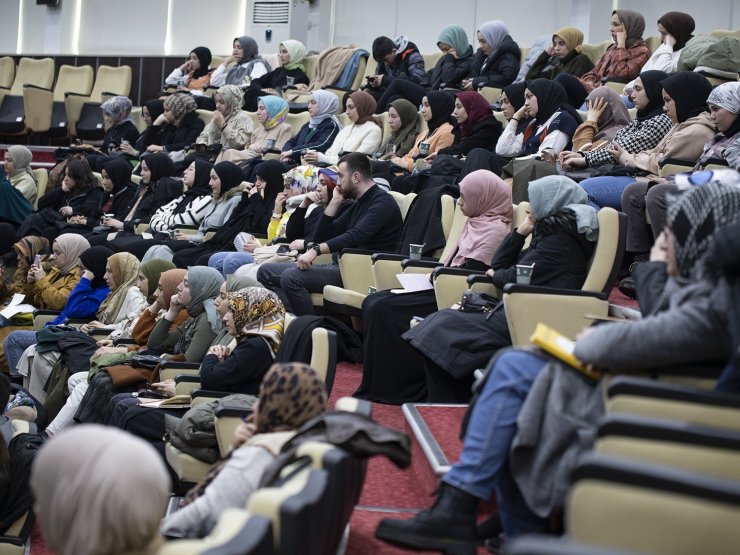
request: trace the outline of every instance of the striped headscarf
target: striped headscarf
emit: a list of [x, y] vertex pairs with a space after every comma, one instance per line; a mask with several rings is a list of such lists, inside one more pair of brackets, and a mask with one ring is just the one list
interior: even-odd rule
[[264, 337], [269, 343], [274, 355], [278, 351], [284, 330], [285, 309], [279, 297], [272, 291], [259, 287], [248, 287], [235, 293], [228, 293], [229, 306], [233, 314], [238, 337], [254, 335]]

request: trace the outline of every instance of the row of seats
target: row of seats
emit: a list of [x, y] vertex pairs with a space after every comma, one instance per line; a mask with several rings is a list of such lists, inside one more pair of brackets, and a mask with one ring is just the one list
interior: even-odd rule
[[61, 65], [54, 88], [54, 61], [50, 58], [39, 59], [21, 58], [17, 70], [11, 57], [0, 58], [0, 134], [19, 136], [34, 133], [57, 139], [73, 137], [90, 140], [102, 139], [105, 130], [100, 105], [110, 97], [118, 95], [129, 96], [133, 74], [129, 66], [116, 67], [100, 65], [96, 76], [90, 65], [79, 66]]

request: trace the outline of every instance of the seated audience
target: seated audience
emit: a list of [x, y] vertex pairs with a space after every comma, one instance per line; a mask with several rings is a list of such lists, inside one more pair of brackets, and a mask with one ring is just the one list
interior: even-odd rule
[[[589, 93], [578, 78], [568, 73], [561, 73], [552, 78], [553, 82], [557, 83], [562, 86], [566, 92], [568, 105], [576, 110], [585, 108], [585, 101]], [[581, 120], [580, 115], [576, 119], [580, 124]]]
[[[587, 97], [588, 108], [586, 120], [577, 128], [572, 138], [572, 147], [575, 152], [588, 151], [608, 146], [620, 131], [631, 124], [632, 120], [618, 93], [609, 87], [600, 87], [592, 91]], [[565, 157], [566, 152], [561, 152], [561, 160]]]
[[452, 115], [457, 124], [454, 131], [456, 136], [454, 144], [439, 150], [430, 156], [442, 155], [465, 156], [474, 148], [481, 148], [492, 150], [502, 132], [502, 125], [493, 115], [488, 101], [479, 92], [465, 91], [457, 94]]
[[306, 47], [299, 41], [290, 39], [282, 42], [279, 46], [278, 55], [280, 63], [279, 67], [251, 81], [251, 84], [244, 94], [244, 109], [253, 112], [257, 110], [258, 97], [269, 95], [281, 96], [284, 89], [300, 84], [309, 85], [309, 79], [305, 72], [305, 68], [301, 62], [305, 57], [307, 53]]
[[[351, 153], [340, 159], [338, 167], [339, 182], [329, 203], [316, 226], [313, 244], [298, 258], [296, 263], [274, 264], [263, 264], [258, 271], [258, 281], [278, 294], [291, 312], [297, 315], [313, 314], [313, 307], [310, 296], [311, 292], [323, 292], [323, 287], [328, 284], [342, 286], [341, 275], [338, 264], [313, 266], [313, 261], [321, 254], [335, 253], [350, 247], [367, 249], [376, 252], [395, 251], [402, 225], [402, 219], [398, 205], [393, 198], [373, 182], [369, 158], [359, 153]], [[337, 216], [345, 199], [355, 199], [356, 203]]]
[[[250, 143], [253, 129], [252, 119], [246, 112], [241, 109], [243, 94], [240, 88], [234, 85], [225, 85], [218, 89], [215, 95], [216, 109], [213, 113], [213, 119], [205, 127], [195, 141], [196, 145], [213, 146], [220, 145], [222, 150], [231, 149], [241, 150]], [[216, 158], [214, 153], [211, 158]]]
[[[241, 87], [250, 85], [252, 79], [260, 78], [271, 70], [270, 66], [259, 54], [259, 48], [256, 41], [248, 35], [234, 38], [232, 54], [211, 73], [211, 86], [220, 87], [227, 84]], [[228, 66], [233, 63], [236, 65], [227, 70]]]
[[157, 523], [165, 513], [170, 493], [170, 477], [162, 460], [146, 442], [109, 427], [86, 425], [75, 428], [50, 442], [41, 449], [34, 462], [30, 483], [35, 500], [34, 510], [47, 546], [61, 555], [114, 555], [155, 553], [162, 542]]
[[382, 160], [386, 160], [396, 156], [403, 157], [413, 148], [419, 125], [417, 108], [408, 101], [401, 98], [390, 103], [388, 107], [388, 122], [391, 132], [384, 143], [379, 149], [377, 153], [377, 157]]
[[427, 71], [426, 75], [418, 84], [410, 80], [402, 79], [396, 79], [392, 81], [378, 101], [376, 113], [382, 113], [386, 111], [389, 103], [400, 97], [407, 99], [415, 106], [421, 105], [424, 96], [430, 91], [446, 88], [461, 88], [463, 80], [471, 74], [473, 63], [473, 50], [466, 33], [463, 28], [457, 25], [447, 25], [441, 30], [437, 40], [437, 45], [443, 54], [434, 67]]
[[520, 66], [521, 51], [518, 45], [512, 38], [505, 24], [499, 20], [492, 20], [482, 24], [477, 32], [477, 39], [480, 46], [474, 57], [472, 70], [469, 77], [461, 82], [461, 88], [467, 90], [477, 90], [483, 87], [494, 87], [501, 88], [512, 83], [516, 77]]
[[136, 160], [143, 154], [156, 136], [155, 132], [150, 134], [149, 129], [164, 111], [164, 101], [159, 99], [156, 99], [145, 102], [142, 106], [142, 117], [146, 125], [144, 132], [140, 133], [133, 144], [121, 144], [119, 155], [128, 160]]
[[20, 145], [10, 145], [5, 152], [4, 157], [4, 171], [11, 184], [23, 197], [29, 203], [34, 203], [37, 197], [37, 180], [30, 166], [33, 157], [32, 153], [26, 146]]
[[[494, 255], [487, 275], [491, 276], [494, 285], [501, 290], [508, 283], [516, 283], [517, 264], [534, 265], [531, 277], [531, 284], [559, 288], [576, 289], [581, 287], [587, 275], [587, 266], [593, 252], [598, 233], [598, 222], [596, 210], [586, 204], [587, 196], [575, 182], [563, 176], [549, 176], [530, 182], [529, 187], [530, 214], [528, 218], [505, 239]], [[433, 314], [403, 335], [406, 340], [424, 355], [423, 360], [428, 402], [469, 402], [474, 369], [483, 367], [497, 350], [510, 345], [511, 341], [503, 305], [499, 303], [494, 310], [486, 314], [446, 309]], [[525, 239], [532, 235], [530, 247], [523, 250]], [[420, 377], [420, 368], [405, 369]]]
[[565, 73], [579, 77], [592, 70], [594, 66], [589, 57], [582, 52], [583, 34], [580, 30], [573, 27], [564, 27], [557, 30], [552, 36], [552, 43], [546, 50], [542, 52], [532, 65], [526, 75], [526, 79], [546, 78], [551, 79], [560, 74]]
[[[603, 414], [602, 388], [589, 385], [570, 368], [560, 371], [560, 366], [544, 353], [513, 349], [494, 359], [471, 413], [460, 459], [444, 477], [434, 506], [410, 520], [383, 520], [375, 535], [401, 545], [422, 549], [475, 548], [477, 501], [490, 499], [494, 491], [506, 539], [527, 533], [549, 531], [549, 514], [562, 510], [567, 477], [583, 452], [591, 448], [597, 422]], [[711, 301], [716, 279], [702, 268], [715, 236], [739, 218], [740, 192], [736, 173], [732, 184], [712, 183], [691, 189], [676, 199], [669, 213], [669, 228], [652, 252], [652, 261], [641, 268], [638, 284], [645, 300], [643, 319], [627, 323], [607, 323], [584, 331], [576, 340], [574, 354], [578, 360], [607, 373], [646, 372], [731, 359], [733, 348], [725, 321], [727, 305]], [[522, 434], [522, 428], [533, 438], [549, 433], [548, 440], [532, 446]], [[574, 412], [574, 405], [591, 407], [586, 421]], [[537, 408], [524, 415], [524, 409], [537, 389]], [[532, 464], [533, 455], [554, 463]], [[544, 424], [550, 418], [558, 421], [557, 430]], [[578, 403], [565, 400], [578, 395]], [[527, 452], [516, 452], [517, 443]], [[526, 470], [537, 467], [536, 476]]]
[[372, 96], [363, 91], [355, 91], [349, 95], [346, 104], [346, 112], [351, 124], [341, 129], [328, 149], [324, 153], [313, 149], [305, 154], [304, 159], [307, 164], [336, 164], [340, 156], [350, 152], [358, 152], [371, 155], [379, 148], [382, 137], [382, 129], [376, 122], [374, 117], [376, 102]]
[[629, 10], [613, 10], [610, 22], [610, 30], [614, 43], [608, 47], [605, 53], [598, 61], [594, 69], [583, 75], [581, 79], [588, 92], [601, 85], [604, 80], [627, 82], [637, 77], [650, 56], [650, 51], [642, 36], [645, 29], [644, 17], [639, 13]]
[[[37, 262], [46, 267], [51, 267], [49, 257], [51, 250], [47, 239], [35, 236], [27, 236], [13, 244], [11, 253], [16, 257], [15, 264], [9, 264], [10, 256], [4, 261], [7, 266], [16, 266], [10, 284], [6, 280], [6, 266], [0, 266], [0, 302], [4, 301], [16, 293], [23, 293], [27, 283], [26, 279], [29, 271]], [[0, 237], [7, 231], [3, 229], [0, 232]]]
[[206, 47], [201, 46], [195, 48], [189, 53], [188, 58], [185, 63], [175, 68], [165, 80], [165, 84], [171, 86], [176, 86], [179, 91], [186, 91], [196, 95], [202, 95], [204, 90], [209, 86], [212, 72], [210, 66], [212, 59], [211, 51]]
[[105, 129], [106, 129], [99, 152], [92, 151], [87, 154], [87, 160], [93, 170], [100, 172], [103, 162], [107, 160], [107, 155], [113, 155], [121, 152], [121, 145], [136, 143], [139, 133], [131, 118], [132, 102], [127, 96], [115, 96], [102, 103], [101, 107]]
[[[424, 60], [417, 47], [408, 37], [402, 35], [393, 40], [385, 36], [376, 37], [372, 45], [372, 56], [377, 64], [374, 75], [368, 76], [365, 91], [379, 101], [385, 91], [395, 79], [407, 80], [419, 84], [424, 80], [426, 74]], [[376, 113], [381, 113], [385, 110], [378, 105]]]
[[[608, 148], [620, 165], [641, 170], [644, 174], [658, 176], [660, 169], [660, 161], [671, 158], [689, 161], [695, 163], [702, 151], [704, 143], [714, 135], [714, 123], [707, 110], [707, 98], [712, 88], [706, 78], [695, 72], [680, 72], [661, 81], [663, 89], [664, 109], [674, 125], [652, 150], [629, 153], [615, 142]], [[620, 211], [622, 193], [627, 186], [634, 181], [634, 176], [614, 176], [592, 177], [580, 183], [589, 196], [589, 202], [598, 207], [609, 206]]]
[[[423, 291], [402, 293], [398, 294], [386, 291], [368, 295], [362, 306], [362, 314], [364, 341], [363, 380], [354, 396], [384, 403], [400, 403], [426, 400], [426, 386], [423, 371], [423, 356], [405, 343], [401, 336], [409, 327], [409, 321], [414, 317], [425, 317], [438, 310], [434, 289]], [[446, 260], [439, 261], [446, 266], [461, 268], [473, 271], [485, 271], [499, 246], [509, 233], [513, 215], [511, 189], [503, 180], [487, 170], [479, 170], [466, 176], [460, 183], [460, 196], [458, 201], [462, 214], [468, 217], [455, 246]]]
[[326, 408], [327, 398], [324, 385], [313, 369], [303, 363], [277, 363], [272, 366], [260, 385], [259, 401], [248, 422], [237, 427], [231, 453], [215, 466], [209, 474], [209, 480], [196, 485], [187, 495], [184, 507], [166, 517], [162, 522], [160, 528], [163, 534], [189, 537], [208, 535], [223, 510], [230, 507], [243, 508], [259, 484], [261, 476], [278, 455], [283, 444], [288, 441], [302, 424], [324, 412]]

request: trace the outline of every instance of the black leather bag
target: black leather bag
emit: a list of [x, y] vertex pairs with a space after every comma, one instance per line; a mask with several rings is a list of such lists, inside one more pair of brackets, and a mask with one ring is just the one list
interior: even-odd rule
[[459, 310], [463, 312], [481, 312], [486, 313], [491, 311], [497, 307], [500, 301], [496, 298], [484, 292], [476, 291], [465, 291], [462, 296]]
[[158, 364], [162, 362], [162, 360], [160, 357], [152, 355], [134, 355], [131, 360], [131, 365], [135, 368], [153, 369], [157, 367]]

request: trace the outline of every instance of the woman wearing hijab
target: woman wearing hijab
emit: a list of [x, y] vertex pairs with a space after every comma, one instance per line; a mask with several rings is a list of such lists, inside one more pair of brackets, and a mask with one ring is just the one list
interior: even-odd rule
[[564, 27], [556, 30], [552, 37], [552, 44], [549, 48], [542, 52], [532, 65], [526, 75], [527, 80], [539, 78], [552, 79], [556, 76], [565, 73], [578, 78], [590, 71], [594, 68], [593, 62], [582, 51], [584, 35], [579, 29], [572, 27]]
[[[362, 382], [354, 395], [379, 402], [399, 404], [411, 401], [422, 401], [427, 397], [423, 370], [423, 356], [400, 337], [408, 328], [408, 322], [415, 316], [426, 317], [437, 310], [434, 290], [416, 292], [397, 294], [386, 291], [368, 295], [362, 306], [365, 350]], [[467, 175], [460, 183], [460, 196], [458, 203], [463, 214], [468, 217], [457, 243], [449, 257], [441, 262], [446, 266], [466, 269], [472, 271], [485, 271], [499, 246], [509, 234], [513, 213], [511, 187], [490, 171], [478, 170]], [[404, 372], [399, 375], [398, 368], [403, 368]]]
[[100, 233], [87, 235], [92, 244], [106, 244], [110, 241], [126, 236], [130, 237], [135, 235], [136, 226], [142, 223], [148, 223], [157, 208], [170, 202], [182, 193], [182, 182], [170, 178], [176, 172], [173, 162], [166, 154], [159, 153], [145, 155], [140, 162], [141, 174], [141, 180], [134, 194], [126, 206], [120, 213], [125, 215], [121, 219], [106, 215], [101, 223], [109, 229]]
[[171, 86], [177, 86], [179, 90], [188, 91], [193, 94], [198, 95], [202, 95], [204, 90], [210, 85], [212, 70], [211, 72], [210, 66], [212, 59], [211, 51], [206, 47], [201, 46], [195, 48], [190, 52], [187, 60], [180, 66], [174, 69], [170, 75], [165, 79], [165, 84]]
[[[695, 27], [695, 21], [690, 15], [682, 12], [668, 12], [659, 18], [657, 23], [661, 41], [660, 45], [641, 69], [640, 73], [651, 70], [656, 70], [671, 74], [676, 72], [680, 55], [687, 42], [692, 38]], [[633, 81], [625, 85], [623, 94], [629, 98], [632, 91]]]
[[512, 38], [506, 25], [501, 20], [492, 20], [482, 24], [477, 32], [477, 39], [480, 46], [473, 60], [472, 76], [462, 81], [461, 89], [476, 91], [483, 87], [494, 87], [501, 88], [512, 83], [519, 72], [521, 53], [519, 46]]
[[[90, 357], [90, 370], [81, 371], [73, 374], [67, 379], [67, 386], [70, 394], [63, 406], [46, 428], [45, 433], [50, 436], [54, 436], [72, 424], [74, 417], [85, 397], [87, 390], [91, 387], [102, 362], [97, 356], [100, 350], [98, 350]], [[141, 265], [137, 282], [137, 286], [142, 295], [146, 295], [146, 302], [154, 302], [155, 294], [159, 287], [160, 276], [163, 272], [174, 268], [173, 264], [165, 261], [155, 260]], [[145, 304], [136, 316], [130, 320], [129, 327], [122, 331], [128, 335], [132, 335], [131, 331], [148, 311]], [[107, 343], [124, 335], [117, 329], [105, 339], [98, 343]], [[124, 354], [123, 357], [107, 357], [104, 363], [111, 364], [123, 361], [127, 358]], [[110, 354], [127, 353], [129, 349], [124, 348], [113, 348], [105, 352]], [[96, 397], [101, 394], [98, 390], [95, 394], [91, 393], [91, 397]], [[150, 333], [154, 326], [146, 326]], [[132, 355], [137, 351], [132, 350]]]
[[148, 146], [150, 146], [152, 140], [156, 137], [156, 133], [147, 133], [154, 123], [164, 111], [164, 101], [160, 99], [154, 99], [144, 103], [142, 107], [142, 117], [146, 125], [146, 129], [139, 135], [134, 143], [120, 145], [121, 156], [129, 160], [138, 159], [141, 154], [145, 153]]
[[230, 161], [238, 164], [242, 169], [247, 181], [254, 182], [254, 169], [262, 160], [262, 156], [269, 151], [280, 152], [293, 133], [291, 125], [286, 120], [289, 109], [288, 103], [284, 99], [274, 96], [261, 96], [257, 104], [257, 117], [261, 125], [252, 132], [251, 143], [245, 146], [243, 150], [223, 150], [216, 161]]
[[[660, 169], [660, 161], [668, 158], [693, 161], [697, 161], [702, 152], [705, 142], [714, 136], [714, 123], [707, 109], [707, 100], [712, 87], [704, 77], [694, 72], [680, 72], [661, 81], [665, 103], [664, 108], [673, 125], [654, 148], [637, 152], [629, 152], [614, 141], [608, 149], [619, 165], [634, 169], [648, 175], [658, 176]], [[609, 206], [621, 211], [621, 199], [624, 189], [635, 180], [632, 176], [604, 176], [590, 178], [579, 183], [589, 195], [589, 202], [598, 207]]]
[[206, 125], [196, 114], [197, 104], [191, 95], [186, 93], [176, 93], [166, 98], [164, 102], [164, 112], [154, 120], [152, 124], [145, 132], [143, 141], [148, 144], [145, 152], [154, 153], [168, 153], [177, 152], [194, 143]]
[[30, 167], [33, 155], [27, 147], [22, 145], [12, 145], [7, 148], [4, 156], [5, 166], [4, 165], [5, 174], [14, 188], [31, 204], [36, 200], [37, 194], [37, 180]]
[[194, 142], [198, 144], [209, 145], [221, 145], [223, 149], [233, 149], [240, 150], [250, 143], [253, 129], [252, 119], [242, 108], [243, 93], [240, 88], [234, 85], [225, 85], [218, 89], [215, 95], [216, 109], [213, 113], [213, 118]]
[[244, 109], [248, 111], [256, 111], [259, 96], [269, 95], [281, 96], [283, 89], [300, 84], [308, 85], [310, 81], [305, 72], [305, 68], [301, 62], [305, 57], [307, 53], [306, 47], [300, 41], [289, 39], [279, 45], [278, 55], [280, 66], [257, 78], [252, 80], [250, 87], [245, 91], [244, 100]]
[[[529, 186], [530, 213], [528, 219], [506, 237], [494, 254], [488, 273], [496, 287], [502, 289], [506, 283], [516, 283], [516, 264], [535, 265], [532, 275], [532, 284], [565, 289], [576, 289], [582, 286], [598, 234], [598, 222], [596, 210], [588, 205], [585, 193], [574, 181], [562, 176], [547, 176], [531, 182]], [[503, 303], [499, 305], [489, 314], [464, 312], [448, 309], [437, 312], [404, 334], [404, 338], [423, 355], [423, 364], [426, 377], [427, 401], [432, 402], [468, 402], [474, 369], [483, 368], [497, 350], [511, 344]], [[533, 237], [529, 248], [521, 250], [529, 234]], [[416, 367], [417, 377], [422, 369]], [[419, 387], [423, 392], [423, 382]]]
[[378, 101], [378, 109], [385, 109], [389, 102], [400, 97], [406, 99], [416, 106], [421, 105], [424, 97], [428, 91], [434, 91], [445, 88], [461, 89], [464, 80], [470, 76], [473, 69], [473, 48], [469, 43], [469, 39], [464, 29], [457, 25], [447, 25], [441, 30], [437, 40], [437, 46], [443, 54], [433, 68], [429, 70], [419, 84], [409, 80], [401, 79], [394, 79]]
[[355, 91], [349, 95], [346, 104], [346, 112], [351, 124], [341, 129], [330, 146], [325, 152], [309, 151], [304, 157], [307, 164], [336, 164], [341, 156], [349, 152], [359, 152], [370, 155], [379, 148], [382, 137], [382, 130], [375, 120], [374, 116], [376, 104], [375, 99], [369, 94], [363, 91]]
[[324, 152], [330, 147], [342, 127], [335, 115], [339, 106], [339, 100], [336, 95], [328, 91], [318, 90], [311, 93], [309, 97], [308, 110], [310, 117], [310, 121], [302, 126], [298, 133], [286, 142], [283, 146], [280, 157], [280, 161], [288, 164], [295, 165], [299, 163], [302, 155], [309, 150]]
[[[78, 267], [81, 274], [78, 281], [74, 281], [71, 290], [59, 289], [61, 277], [49, 286], [55, 288], [60, 298], [49, 299], [57, 302], [64, 298], [60, 309], [56, 304], [54, 310], [61, 310], [60, 315], [44, 325], [48, 326], [65, 324], [69, 318], [93, 318], [110, 290], [104, 279], [107, 258], [114, 253], [105, 247], [90, 247], [86, 240], [79, 235], [75, 240], [73, 233], [60, 236], [54, 244], [58, 252], [65, 251], [65, 253], [55, 257], [55, 262], [63, 262], [66, 256], [72, 256], [75, 261], [73, 271], [67, 273], [73, 278], [78, 275]], [[10, 371], [15, 373], [22, 354], [29, 346], [36, 344], [36, 331], [14, 327], [2, 328], [2, 335], [6, 336], [2, 347]], [[49, 273], [49, 282], [56, 275], [55, 270], [61, 271], [57, 266]]]
[[608, 47], [605, 53], [598, 61], [594, 69], [583, 75], [581, 79], [588, 92], [600, 86], [603, 78], [625, 82], [637, 77], [650, 56], [650, 50], [642, 37], [645, 27], [644, 17], [640, 14], [631, 10], [618, 9], [612, 12], [610, 23], [610, 30], [614, 44]]
[[[232, 55], [214, 70], [211, 79], [211, 86], [220, 87], [226, 84], [241, 86], [250, 86], [251, 80], [263, 76], [271, 69], [268, 63], [258, 54], [258, 46], [255, 40], [248, 36], [234, 38]], [[227, 67], [232, 63], [236, 64], [227, 71]]]
[[89, 243], [84, 237], [74, 234], [64, 234], [57, 237], [52, 246], [52, 254], [51, 258], [53, 266], [47, 275], [41, 265], [32, 265], [29, 269], [24, 290], [27, 301], [38, 308], [52, 310], [61, 310], [65, 305], [72, 289], [76, 286], [80, 279], [80, 275], [78, 267], [81, 253], [90, 247]]
[[[561, 85], [566, 92], [568, 105], [575, 109], [581, 109], [585, 102], [588, 92], [578, 78], [566, 73], [562, 73], [554, 77], [553, 81]], [[580, 121], [580, 116], [576, 119]]]
[[598, 148], [605, 147], [613, 140], [619, 131], [630, 124], [632, 120], [618, 93], [609, 87], [601, 87], [591, 92], [587, 97], [588, 109], [586, 120], [577, 129], [572, 138], [572, 147], [576, 152], [593, 150]]
[[[28, 236], [15, 243], [12, 247], [17, 259], [17, 265], [11, 282], [7, 284], [4, 267], [0, 268], [0, 299], [4, 300], [16, 293], [23, 293], [26, 286], [26, 280], [29, 269], [33, 266], [37, 255], [42, 264], [46, 266], [49, 264], [48, 257], [51, 251], [49, 241], [45, 238], [34, 236]], [[1, 234], [5, 230], [0, 230]]]
[[223, 510], [232, 507], [244, 507], [257, 487], [264, 472], [279, 453], [281, 448], [305, 422], [323, 413], [326, 409], [327, 400], [324, 385], [313, 369], [303, 363], [275, 363], [265, 376], [259, 391], [259, 401], [249, 422], [240, 426], [235, 433], [235, 442], [229, 456], [212, 468], [207, 478], [188, 493], [186, 506], [165, 518], [160, 525], [161, 533], [181, 536], [205, 536], [210, 532]]
[[[241, 232], [266, 235], [276, 197], [283, 189], [283, 174], [286, 168], [282, 163], [276, 160], [269, 160], [258, 165], [255, 171], [257, 178], [254, 184], [249, 190], [242, 193], [241, 198], [229, 217], [218, 230], [215, 235], [198, 246], [191, 246], [179, 251], [174, 255], [173, 260], [177, 267], [185, 268], [192, 265], [207, 265], [210, 256], [218, 252], [235, 250], [234, 241], [237, 235]], [[252, 240], [245, 244], [252, 251], [258, 244]]]
[[155, 235], [152, 239], [145, 239], [137, 235], [128, 235], [116, 238], [108, 245], [117, 252], [131, 252], [139, 258], [143, 258], [149, 248], [169, 240], [171, 233], [180, 226], [198, 226], [213, 209], [213, 192], [210, 186], [210, 173], [213, 165], [202, 160], [195, 160], [188, 166], [183, 174], [183, 181], [184, 193], [158, 209], [152, 216], [149, 222], [149, 231]]
[[[543, 79], [537, 79], [528, 83], [525, 92], [525, 103], [510, 120], [498, 141], [495, 152], [501, 157], [515, 157], [541, 153], [546, 150], [549, 155], [556, 156], [570, 145], [572, 136], [580, 122], [580, 118], [574, 108], [569, 105], [565, 89], [556, 82]], [[525, 113], [533, 118], [521, 134], [517, 133], [519, 122]]]
[[502, 131], [501, 123], [493, 115], [489, 103], [480, 93], [472, 91], [464, 91], [456, 95], [455, 106], [452, 115], [457, 123], [455, 131], [456, 139], [454, 144], [439, 150], [436, 155], [466, 156], [474, 148], [483, 148], [489, 151], [493, 149]]
[[[109, 427], [88, 425], [78, 427], [55, 439], [43, 448], [35, 459], [30, 484], [36, 501], [35, 510], [46, 543], [60, 555], [120, 555], [126, 554], [153, 555], [163, 543], [157, 529], [158, 519], [165, 513], [170, 490], [170, 477], [159, 455], [145, 442]], [[137, 507], [130, 511], [132, 502]]]
[[388, 108], [388, 121], [391, 133], [384, 143], [378, 151], [378, 158], [382, 160], [387, 160], [394, 156], [404, 157], [413, 147], [418, 130], [418, 112], [416, 107], [407, 100], [402, 98], [392, 101]]
[[[513, 349], [499, 355], [492, 364], [472, 410], [459, 459], [445, 476], [433, 507], [407, 521], [384, 520], [375, 535], [394, 543], [426, 550], [446, 549], [475, 550], [477, 507], [480, 499], [489, 499], [494, 490], [501, 510], [503, 531], [507, 539], [526, 533], [543, 533], [550, 530], [550, 513], [563, 507], [564, 482], [586, 446], [574, 437], [593, 437], [603, 409], [590, 410], [587, 418], [571, 409], [590, 406], [589, 394], [602, 396], [601, 386], [574, 388], [583, 380], [569, 369], [564, 376], [552, 366], [554, 358], [524, 349]], [[582, 362], [609, 373], [653, 372], [689, 364], [700, 369], [702, 363], [726, 360], [733, 351], [724, 316], [710, 297], [718, 288], [712, 279], [698, 279], [717, 232], [739, 219], [740, 191], [736, 184], [707, 183], [680, 196], [670, 216], [673, 246], [656, 248], [654, 261], [644, 266], [641, 283], [646, 305], [653, 308], [637, 321], [594, 326], [576, 339], [574, 355]], [[532, 464], [532, 455], [544, 464]]]
[[[102, 103], [101, 107], [103, 114], [103, 119], [106, 130], [101, 149], [105, 154], [111, 154], [119, 151], [122, 142], [135, 143], [139, 136], [138, 130], [133, 123], [131, 115], [132, 107], [131, 100], [125, 96], [115, 96]], [[102, 167], [102, 163], [107, 158], [99, 154], [90, 154], [86, 157], [92, 169], [99, 172]]]
[[[667, 203], [667, 195], [680, 192], [673, 176], [664, 183], [655, 184], [649, 188], [646, 182], [636, 182], [627, 186], [622, 194], [622, 205], [627, 217], [627, 240], [626, 247], [629, 252], [635, 253], [636, 260], [648, 253], [654, 241], [665, 227]], [[716, 127], [717, 133], [704, 144], [704, 148], [692, 172], [701, 171], [709, 164], [726, 159], [726, 151], [734, 145], [738, 145], [738, 133], [740, 126], [740, 82], [723, 83], [712, 90], [707, 100], [710, 115]], [[620, 282], [620, 288], [626, 294], [634, 293], [634, 279], [628, 278]], [[650, 225], [646, 219], [646, 210], [650, 217]]]

